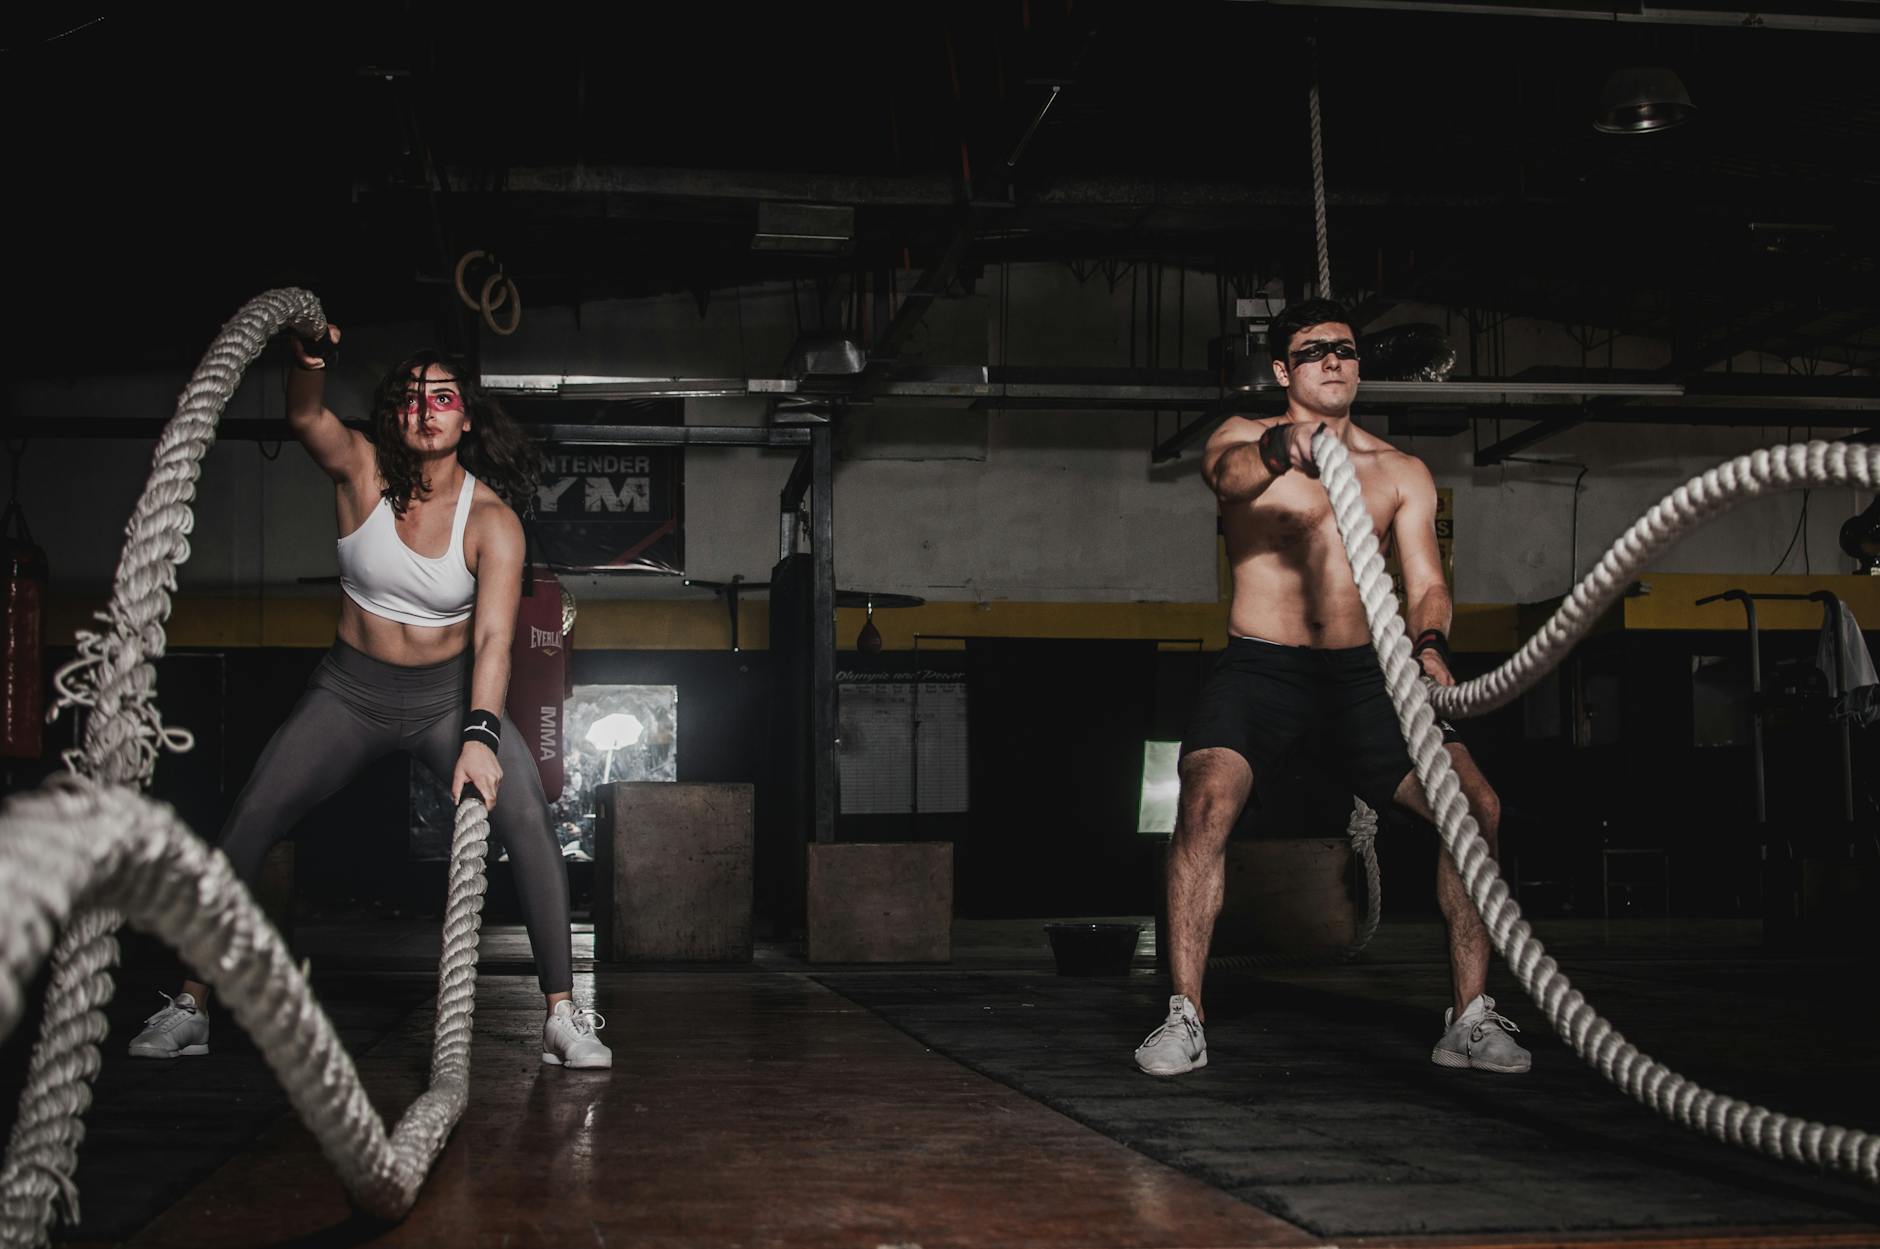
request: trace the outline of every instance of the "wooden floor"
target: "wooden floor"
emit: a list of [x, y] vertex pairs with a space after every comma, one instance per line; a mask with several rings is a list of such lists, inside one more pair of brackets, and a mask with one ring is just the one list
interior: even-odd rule
[[[539, 1064], [540, 996], [512, 977], [479, 993], [472, 1104], [409, 1219], [387, 1230], [349, 1222], [348, 1204], [309, 1136], [295, 1123], [282, 1122], [130, 1242], [140, 1246], [194, 1247], [371, 1243], [392, 1246], [923, 1246], [1301, 1246], [1319, 1243], [1302, 1231], [1124, 1147], [936, 1054], [799, 974], [608, 975], [576, 992], [595, 995], [617, 1063], [613, 1072], [575, 1072]], [[430, 1022], [422, 1011], [360, 1063], [381, 1112], [393, 1112], [422, 1088]]]
[[[1220, 986], [1217, 1061], [1200, 1080], [1153, 1081], [1126, 1061], [1163, 982], [1145, 963], [1127, 980], [1084, 982], [1054, 976], [1033, 927], [960, 927], [951, 969], [812, 969], [775, 950], [742, 969], [596, 970], [589, 936], [577, 938], [577, 994], [600, 1009], [617, 1064], [612, 1072], [572, 1072], [539, 1063], [540, 1006], [520, 930], [494, 927], [484, 943], [470, 1106], [408, 1219], [389, 1227], [359, 1217], [252, 1049], [223, 1017], [211, 1057], [163, 1064], [124, 1059], [122, 1038], [151, 1007], [149, 968], [125, 971], [79, 1173], [86, 1220], [59, 1237], [65, 1244], [167, 1246], [854, 1246], [865, 1249], [1007, 1246], [1161, 1247], [1320, 1246], [1409, 1249], [1792, 1249], [1880, 1245], [1880, 1199], [1856, 1182], [1799, 1175], [1698, 1142], [1673, 1141], [1660, 1189], [1636, 1183], [1656, 1120], [1621, 1142], [1610, 1125], [1628, 1122], [1549, 1037], [1526, 1002], [1503, 1002], [1536, 1030], [1537, 1078], [1521, 1083], [1450, 1083], [1430, 1074], [1421, 1014], [1442, 975], [1420, 927], [1382, 934], [1369, 964]], [[299, 934], [314, 951], [315, 978], [382, 1116], [393, 1122], [427, 1079], [436, 925], [408, 922]], [[1412, 1212], [1444, 1193], [1443, 1148], [1419, 1146], [1422, 1116], [1449, 1113], [1484, 1130], [1447, 1136], [1449, 1154], [1529, 1143], [1529, 1162], [1504, 1156], [1474, 1189], [1478, 1230], [1342, 1234], [1325, 1221], [1326, 1198]], [[1591, 962], [1586, 977], [1646, 1027], [1714, 1047], [1724, 1043], [1692, 964], [1658, 935], [1652, 961]], [[1824, 1001], [1812, 1017], [1772, 1000], [1761, 1013], [1805, 1022], [1814, 1077], [1784, 1090], [1818, 1105], [1828, 1087], [1858, 1087], [1849, 1112], [1865, 1116], [1875, 1104], [1871, 1031], [1832, 1031], [1843, 1005]], [[1609, 1171], [1618, 1215], [1596, 1230], [1561, 1231], [1558, 1184], [1598, 1185]], [[1760, 1221], [1715, 1198], [1744, 1176], [1741, 1211], [1776, 1211]], [[1745, 1061], [1783, 1034], [1775, 1022], [1743, 1043]], [[1336, 1040], [1317, 1056], [1289, 1049], [1313, 1031]], [[1816, 998], [1783, 964], [1770, 980]], [[1579, 1105], [1576, 1130], [1559, 1133], [1559, 1107]], [[1715, 948], [1715, 934], [1698, 933], [1689, 953]], [[1684, 998], [1665, 992], [1665, 975], [1687, 984]], [[1351, 1185], [1346, 1160], [1372, 1180]], [[1733, 964], [1706, 973], [1735, 980]]]

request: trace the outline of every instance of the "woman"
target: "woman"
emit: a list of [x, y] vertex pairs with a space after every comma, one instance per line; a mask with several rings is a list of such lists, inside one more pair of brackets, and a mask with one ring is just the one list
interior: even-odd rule
[[[477, 390], [473, 377], [436, 352], [421, 352], [392, 369], [375, 394], [371, 438], [346, 427], [323, 403], [325, 360], [294, 340], [287, 415], [293, 433], [336, 485], [342, 601], [336, 640], [290, 717], [267, 746], [223, 829], [220, 844], [241, 879], [253, 882], [267, 852], [306, 811], [348, 783], [373, 759], [404, 749], [448, 782], [454, 801], [469, 784], [488, 803], [493, 836], [507, 848], [546, 1000], [542, 1062], [579, 1068], [610, 1068], [611, 1051], [597, 1039], [600, 1017], [573, 1006], [568, 882], [537, 770], [516, 727], [503, 712], [525, 552], [522, 528], [512, 505], [532, 490], [537, 454], [517, 427]], [[166, 1058], [208, 1053], [207, 986], [190, 981], [129, 1045], [132, 1056]], [[328, 343], [337, 345], [340, 331], [329, 326]]]

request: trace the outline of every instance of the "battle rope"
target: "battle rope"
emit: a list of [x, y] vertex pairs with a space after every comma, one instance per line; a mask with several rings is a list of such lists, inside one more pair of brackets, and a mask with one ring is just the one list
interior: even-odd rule
[[[172, 943], [230, 997], [230, 1009], [257, 1040], [353, 1196], [367, 1212], [390, 1218], [406, 1211], [463, 1105], [488, 826], [482, 802], [469, 798], [458, 808], [445, 929], [432, 1083], [388, 1140], [327, 1020], [275, 933], [219, 855], [207, 851], [166, 811], [133, 792], [150, 778], [160, 749], [187, 749], [189, 734], [163, 725], [154, 703], [155, 659], [162, 657], [176, 569], [187, 557], [196, 479], [221, 414], [246, 369], [281, 328], [309, 338], [324, 333], [326, 317], [307, 291], [284, 288], [251, 299], [222, 329], [193, 374], [156, 446], [151, 473], [129, 524], [102, 633], [80, 632], [77, 658], [57, 673], [58, 709], [87, 708], [82, 743], [64, 757], [73, 775], [8, 801], [0, 815], [0, 1039], [19, 1022], [21, 994], [58, 932], [45, 1015], [0, 1173], [0, 1247], [46, 1244], [56, 1202], [76, 1221], [78, 1195], [71, 1179], [106, 1026], [121, 909]], [[187, 924], [165, 910], [165, 898], [205, 917], [204, 925]], [[129, 871], [135, 864], [184, 873], [183, 883]], [[267, 1042], [282, 1027], [286, 1048]]]
[[1838, 483], [1872, 491], [1880, 481], [1880, 447], [1816, 441], [1759, 450], [1736, 458], [1695, 477], [1656, 504], [1618, 539], [1595, 566], [1575, 587], [1554, 614], [1511, 659], [1492, 672], [1453, 687], [1436, 687], [1431, 694], [1437, 713], [1449, 719], [1474, 717], [1507, 705], [1558, 664], [1645, 567], [1650, 559], [1699, 523], [1724, 510], [1762, 494]]
[[1365, 914], [1358, 924], [1352, 941], [1347, 945], [1320, 950], [1214, 955], [1207, 959], [1207, 968], [1215, 970], [1264, 968], [1347, 961], [1353, 959], [1365, 949], [1375, 934], [1381, 920], [1381, 871], [1375, 850], [1379, 813], [1354, 795], [1352, 812], [1346, 829], [1351, 852], [1364, 874]]
[[[188, 829], [170, 808], [127, 788], [67, 775], [9, 801], [0, 814], [0, 1036], [10, 1032], [23, 1010], [23, 994], [61, 923], [84, 908], [103, 908], [164, 939], [220, 991], [230, 1013], [248, 1031], [352, 1197], [365, 1212], [387, 1219], [405, 1214], [466, 1104], [479, 936], [489, 827], [480, 802], [467, 801], [458, 808], [454, 830], [430, 1084], [389, 1133], [373, 1109], [351, 1059], [284, 943], [221, 854]], [[26, 1097], [9, 1143], [0, 1244], [44, 1244], [47, 1215], [56, 1197], [76, 1200], [71, 1181], [105, 1024], [94, 1010], [59, 1037], [43, 1036], [39, 1045], [63, 1050], [48, 1067], [60, 1076], [47, 1095]], [[107, 990], [113, 949], [91, 962], [69, 964], [55, 971], [52, 994], [102, 984]]]
[[201, 462], [213, 442], [217, 422], [245, 372], [275, 334], [284, 327], [305, 338], [323, 338], [327, 323], [316, 299], [308, 291], [292, 289], [268, 291], [248, 302], [218, 333], [179, 398], [177, 409], [157, 441], [151, 472], [131, 518], [107, 610], [96, 617], [111, 628], [108, 635], [79, 631], [76, 656], [54, 678], [59, 696], [53, 712], [79, 706], [91, 709], [80, 746], [66, 755], [66, 764], [75, 772], [119, 784], [148, 784], [160, 748], [187, 749], [188, 733], [163, 728], [154, 700], [155, 660], [165, 654], [165, 630], [178, 568], [188, 557], [193, 500]]
[[1502, 706], [1556, 665], [1651, 557], [1700, 521], [1769, 490], [1838, 484], [1871, 489], [1880, 481], [1880, 448], [1820, 442], [1756, 451], [1708, 471], [1669, 494], [1619, 539], [1541, 630], [1507, 663], [1486, 676], [1451, 688], [1428, 686], [1410, 647], [1370, 517], [1344, 444], [1321, 428], [1311, 443], [1366, 611], [1372, 639], [1418, 775], [1448, 851], [1498, 951], [1555, 1030], [1582, 1059], [1636, 1100], [1676, 1123], [1779, 1158], [1880, 1183], [1880, 1136], [1792, 1117], [1705, 1089], [1637, 1050], [1574, 989], [1530, 929], [1501, 877], [1462, 795], [1434, 716], [1468, 716]]

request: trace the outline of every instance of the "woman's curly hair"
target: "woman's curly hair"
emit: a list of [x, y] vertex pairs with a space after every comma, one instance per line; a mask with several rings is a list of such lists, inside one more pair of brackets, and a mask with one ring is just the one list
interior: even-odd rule
[[490, 485], [519, 516], [528, 512], [541, 471], [541, 455], [536, 446], [490, 396], [482, 392], [475, 375], [460, 359], [432, 349], [416, 352], [392, 368], [380, 382], [373, 398], [371, 428], [384, 495], [398, 515], [402, 516], [415, 493], [429, 489], [429, 482], [422, 479], [417, 456], [405, 443], [401, 419], [414, 373], [420, 376], [433, 364], [447, 369], [459, 390], [470, 425], [457, 448], [459, 462], [474, 476]]

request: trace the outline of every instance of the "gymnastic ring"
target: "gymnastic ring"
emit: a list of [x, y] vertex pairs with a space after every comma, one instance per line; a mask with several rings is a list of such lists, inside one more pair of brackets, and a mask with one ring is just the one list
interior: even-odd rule
[[[513, 283], [509, 282], [505, 277], [502, 285], [495, 293], [496, 297], [485, 306], [480, 305], [480, 310], [493, 312], [503, 307], [510, 297], [514, 290]], [[496, 276], [504, 276], [500, 262], [491, 254], [490, 263], [495, 266]], [[488, 285], [486, 281], [485, 286], [486, 290]]]
[[487, 258], [487, 252], [480, 250], [474, 250], [464, 253], [455, 266], [454, 280], [455, 288], [462, 302], [474, 313], [482, 310], [477, 300], [470, 295], [465, 284], [467, 270], [471, 263], [480, 258]]
[[[492, 332], [502, 336], [510, 336], [519, 326], [521, 311], [520, 295], [513, 283], [499, 270], [486, 279], [481, 292], [481, 312], [485, 323]], [[493, 313], [506, 302], [510, 303], [510, 314], [507, 326], [499, 325]], [[491, 296], [499, 283], [506, 293], [504, 297], [492, 300]]]
[[481, 250], [468, 251], [459, 261], [455, 271], [455, 285], [461, 300], [473, 312], [492, 312], [500, 308], [509, 297], [510, 289], [506, 284], [498, 298], [485, 304], [481, 304], [469, 294], [465, 284], [469, 266], [479, 258], [486, 260], [501, 274], [501, 266], [492, 253]]

